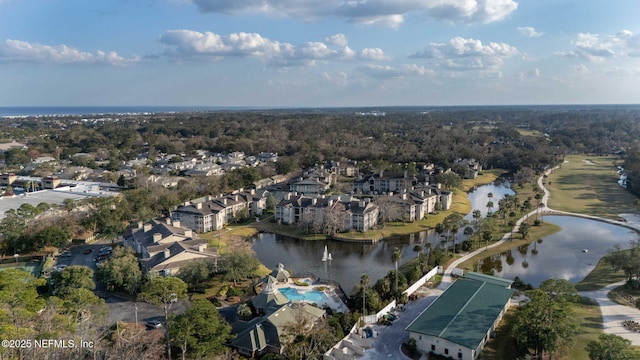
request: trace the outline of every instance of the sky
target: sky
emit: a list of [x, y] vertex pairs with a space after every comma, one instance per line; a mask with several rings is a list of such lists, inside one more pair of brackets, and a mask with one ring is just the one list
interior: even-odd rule
[[500, 105], [533, 104], [640, 104], [640, 0], [231, 0], [0, 0], [0, 106], [152, 106], [291, 107]]

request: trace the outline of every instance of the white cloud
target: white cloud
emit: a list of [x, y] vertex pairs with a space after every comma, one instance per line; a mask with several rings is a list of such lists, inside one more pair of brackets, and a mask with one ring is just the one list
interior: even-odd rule
[[640, 67], [636, 66], [632, 67], [609, 67], [604, 70], [605, 74], [610, 75], [608, 76], [623, 77], [633, 77], [640, 76]]
[[320, 61], [343, 61], [360, 59], [366, 61], [387, 59], [382, 49], [373, 49], [365, 48], [358, 53], [349, 47], [347, 39], [342, 33], [325, 38], [324, 42], [315, 41], [307, 42], [297, 46], [287, 43], [272, 40], [255, 33], [237, 33], [226, 35], [222, 35], [209, 32], [200, 32], [189, 30], [169, 30], [160, 36], [160, 42], [167, 46], [166, 56], [183, 59], [217, 60], [228, 57], [253, 57], [261, 59], [270, 65], [288, 67], [292, 66], [315, 65]]
[[520, 81], [525, 81], [537, 78], [541, 77], [540, 76], [540, 71], [537, 67], [527, 72], [522, 72], [518, 73], [516, 77]]
[[583, 64], [578, 64], [580, 65], [571, 66], [571, 67], [575, 73], [580, 74], [587, 74], [591, 71]]
[[426, 76], [424, 75], [433, 76], [436, 74], [433, 70], [425, 68], [424, 66], [415, 64], [405, 64], [401, 66], [401, 71], [406, 74], [413, 75]]
[[424, 76], [426, 75], [431, 76], [435, 75], [434, 70], [427, 69], [423, 66], [414, 64], [404, 64], [397, 68], [389, 65], [367, 64], [357, 68], [362, 72], [373, 78], [384, 79], [403, 78], [407, 76]]
[[335, 34], [335, 35], [325, 38], [325, 42], [336, 45], [341, 46], [347, 46], [348, 42], [346, 36], [343, 34]]
[[480, 40], [468, 38], [456, 37], [445, 43], [432, 43], [423, 50], [409, 56], [413, 58], [422, 58], [431, 59], [437, 65], [453, 70], [479, 70], [488, 69], [495, 70], [501, 66], [506, 58], [518, 54], [518, 50], [514, 47], [508, 44], [491, 42], [487, 44], [483, 44]]
[[534, 27], [518, 27], [517, 30], [519, 33], [527, 37], [534, 38], [536, 38], [541, 36], [544, 34], [541, 32], [537, 32]]
[[620, 57], [635, 57], [640, 56], [640, 34], [635, 34], [628, 30], [624, 30], [614, 35], [603, 35], [587, 33], [579, 33], [573, 44], [576, 47], [570, 51], [558, 53], [564, 56], [581, 58], [586, 59], [592, 62], [602, 62], [609, 58]]
[[96, 53], [84, 52], [65, 45], [58, 45], [54, 46], [11, 39], [6, 39], [4, 43], [0, 43], [0, 62], [37, 62], [41, 63], [84, 64], [104, 64], [118, 66], [130, 65], [138, 62], [141, 58], [137, 57], [127, 59], [119, 55], [115, 52], [106, 52], [98, 50]]
[[348, 76], [345, 72], [341, 72], [333, 73], [324, 72], [321, 76], [325, 80], [338, 86], [342, 87], [348, 85], [349, 81], [349, 77]]
[[326, 17], [336, 17], [343, 18], [349, 22], [370, 25], [381, 25], [396, 28], [404, 22], [404, 17], [411, 13], [425, 13], [434, 18], [450, 22], [461, 23], [489, 23], [502, 20], [518, 8], [518, 4], [513, 0], [364, 0], [208, 0], [190, 0], [203, 12], [211, 12], [231, 15], [240, 14], [262, 14], [270, 16], [281, 16], [305, 20], [314, 20]]
[[361, 51], [359, 56], [361, 60], [376, 61], [383, 61], [388, 60], [391, 58], [389, 56], [385, 55], [383, 50], [379, 48], [366, 48], [362, 50]]

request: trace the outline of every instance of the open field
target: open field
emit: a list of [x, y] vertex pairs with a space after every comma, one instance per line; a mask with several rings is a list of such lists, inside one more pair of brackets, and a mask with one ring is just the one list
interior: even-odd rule
[[548, 207], [559, 210], [598, 216], [617, 220], [621, 220], [619, 213], [637, 213], [640, 209], [634, 202], [637, 198], [617, 184], [619, 177], [614, 163], [620, 161], [618, 157], [612, 156], [601, 156], [571, 155], [566, 157], [566, 162], [560, 168], [555, 170], [547, 177], [545, 186], [550, 190], [551, 194]]
[[590, 341], [597, 341], [599, 335], [603, 334], [602, 325], [602, 319], [599, 306], [586, 299], [583, 302], [571, 304], [571, 309], [574, 313], [575, 317], [579, 324], [578, 334], [573, 337], [573, 343], [566, 353], [556, 357], [556, 359], [577, 360], [589, 360], [589, 356], [585, 348]]

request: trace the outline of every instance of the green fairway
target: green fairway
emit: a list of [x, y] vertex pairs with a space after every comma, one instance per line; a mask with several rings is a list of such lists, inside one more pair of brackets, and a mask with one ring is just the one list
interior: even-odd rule
[[559, 210], [592, 215], [613, 219], [620, 220], [619, 214], [626, 213], [637, 213], [640, 209], [634, 202], [637, 198], [616, 183], [619, 177], [614, 164], [620, 158], [613, 156], [603, 156], [571, 155], [566, 157], [566, 162], [562, 164], [560, 168], [553, 171], [546, 179], [546, 186], [551, 192], [549, 207]]

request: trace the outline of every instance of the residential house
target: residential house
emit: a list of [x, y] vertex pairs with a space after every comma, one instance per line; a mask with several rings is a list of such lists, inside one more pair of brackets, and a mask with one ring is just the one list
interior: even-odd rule
[[61, 185], [61, 181], [60, 177], [56, 176], [47, 176], [42, 179], [43, 188], [48, 189], [54, 189]]
[[498, 282], [480, 279], [475, 280], [462, 278], [456, 281], [416, 318], [406, 329], [409, 333], [410, 338], [414, 339], [419, 350], [426, 353], [430, 352], [455, 359], [472, 360], [477, 359], [488, 340], [495, 334], [495, 330], [508, 308], [513, 291]]
[[234, 221], [234, 217], [238, 215], [246, 209], [249, 216], [260, 216], [266, 207], [266, 198], [269, 192], [250, 190], [249, 192], [239, 191], [229, 194], [216, 197], [208, 196], [188, 202], [171, 212], [171, 218], [175, 220], [179, 220], [183, 225], [199, 233], [223, 229], [225, 225]]
[[3, 173], [0, 177], [0, 185], [5, 186], [9, 186], [13, 184], [17, 179], [17, 175], [14, 173]]
[[482, 170], [482, 165], [474, 159], [458, 159], [453, 162], [463, 171], [459, 174], [462, 178], [467, 179], [475, 179]]
[[321, 224], [328, 220], [325, 217], [327, 213], [336, 213], [336, 218], [340, 223], [337, 230], [342, 231], [367, 231], [374, 227], [377, 223], [379, 211], [378, 206], [367, 200], [343, 199], [334, 196], [330, 197], [309, 197], [302, 195], [298, 195], [288, 194], [288, 196], [275, 206], [275, 220], [283, 224], [297, 224], [301, 222], [307, 222], [308, 224], [319, 223]]
[[413, 185], [418, 183], [417, 177], [409, 175], [407, 171], [401, 172], [388, 172], [380, 171], [379, 173], [363, 176], [354, 181], [353, 188], [354, 193], [373, 194], [385, 194], [390, 192], [395, 193], [411, 188]]
[[278, 158], [278, 154], [276, 153], [260, 152], [257, 156], [257, 160], [258, 160], [263, 163], [276, 162], [277, 162]]
[[261, 356], [268, 352], [282, 354], [286, 348], [287, 344], [291, 342], [299, 332], [309, 332], [318, 321], [324, 317], [325, 311], [309, 304], [301, 303], [287, 303], [268, 315], [254, 319], [249, 322], [238, 322], [234, 330], [237, 335], [230, 345], [237, 350], [239, 354], [252, 358], [256, 358]]
[[137, 226], [125, 233], [124, 239], [126, 245], [134, 248], [141, 256], [140, 263], [146, 272], [163, 276], [175, 275], [184, 264], [197, 259], [207, 259], [217, 264], [220, 259], [217, 249], [209, 249], [206, 240], [199, 239], [193, 231], [185, 228], [177, 221], [172, 221], [168, 218], [163, 220], [153, 220], [147, 223], [139, 222]]
[[326, 192], [329, 188], [330, 184], [319, 179], [315, 178], [310, 178], [306, 179], [302, 179], [290, 184], [290, 191], [298, 193], [309, 194], [321, 194]]

